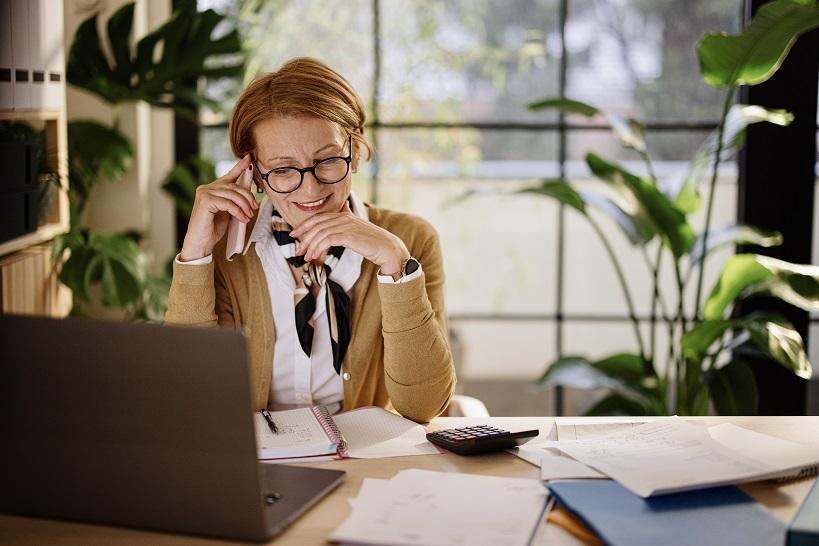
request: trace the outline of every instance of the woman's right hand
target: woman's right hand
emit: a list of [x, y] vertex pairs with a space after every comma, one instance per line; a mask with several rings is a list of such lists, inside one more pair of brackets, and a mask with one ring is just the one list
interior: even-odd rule
[[250, 189], [239, 185], [238, 180], [245, 170], [251, 168], [250, 155], [246, 155], [226, 174], [212, 183], [197, 187], [191, 215], [179, 259], [184, 262], [204, 257], [211, 254], [216, 244], [225, 235], [231, 216], [244, 223], [249, 222], [259, 207]]

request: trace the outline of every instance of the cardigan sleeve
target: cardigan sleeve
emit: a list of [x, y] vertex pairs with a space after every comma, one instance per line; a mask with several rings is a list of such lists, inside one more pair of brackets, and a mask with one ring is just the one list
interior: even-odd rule
[[226, 286], [224, 274], [220, 267], [214, 262], [197, 265], [184, 264], [175, 261], [173, 265], [173, 276], [168, 301], [168, 308], [165, 315], [165, 322], [171, 324], [182, 324], [209, 327], [234, 325], [232, 302]]
[[382, 330], [384, 341], [384, 365], [386, 386], [393, 406], [401, 415], [418, 422], [427, 422], [445, 410], [455, 389], [456, 379], [452, 357], [449, 345], [444, 297], [444, 278], [442, 254], [437, 233], [428, 223], [423, 222], [418, 243], [410, 246], [410, 251], [421, 264], [423, 271], [421, 276], [409, 282], [397, 284], [378, 284], [382, 313]]

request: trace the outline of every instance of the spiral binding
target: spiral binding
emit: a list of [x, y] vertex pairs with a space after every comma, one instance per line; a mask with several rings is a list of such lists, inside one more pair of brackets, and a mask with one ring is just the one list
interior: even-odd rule
[[781, 482], [796, 480], [799, 480], [805, 478], [811, 477], [815, 475], [819, 474], [819, 463], [803, 467], [793, 474], [786, 476], [782, 476], [774, 481]]
[[333, 419], [325, 406], [313, 406], [311, 410], [330, 441], [337, 444], [338, 454], [343, 458], [348, 457], [347, 444]]

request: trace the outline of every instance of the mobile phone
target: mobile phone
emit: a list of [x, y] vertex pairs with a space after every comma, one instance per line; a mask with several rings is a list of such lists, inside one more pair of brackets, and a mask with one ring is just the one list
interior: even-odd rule
[[[229, 222], [227, 234], [226, 255], [227, 260], [231, 261], [235, 256], [243, 253], [247, 224], [240, 221], [231, 215]], [[252, 178], [253, 174], [250, 169], [245, 169], [237, 180], [236, 183], [249, 190], [252, 188]]]

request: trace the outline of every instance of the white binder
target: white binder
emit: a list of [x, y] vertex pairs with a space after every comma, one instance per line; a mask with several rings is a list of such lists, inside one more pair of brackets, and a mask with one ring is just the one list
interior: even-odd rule
[[10, 0], [11, 11], [12, 71], [14, 110], [30, 110], [32, 105], [31, 88], [31, 57], [29, 51], [29, 0]]
[[10, 2], [0, 1], [0, 110], [11, 110], [14, 106], [13, 74], [12, 67], [11, 9]]
[[[45, 32], [43, 23], [46, 9], [46, 0], [28, 0], [29, 15], [28, 22], [28, 38], [30, 62], [31, 94], [31, 107], [38, 110], [44, 108], [46, 97], [46, 66], [43, 48], [43, 43]], [[53, 1], [49, 4], [57, 4]]]

